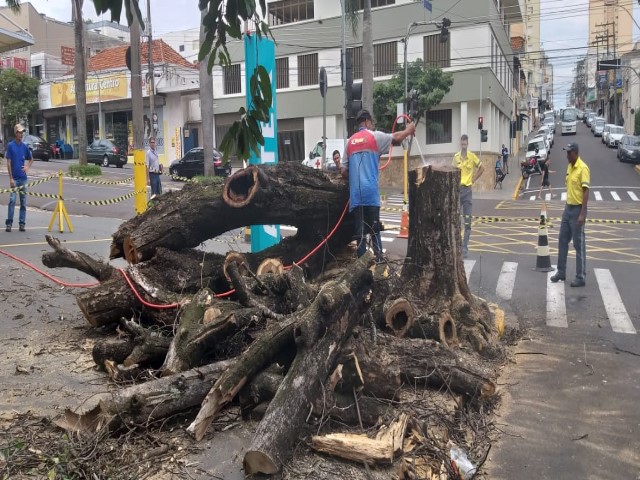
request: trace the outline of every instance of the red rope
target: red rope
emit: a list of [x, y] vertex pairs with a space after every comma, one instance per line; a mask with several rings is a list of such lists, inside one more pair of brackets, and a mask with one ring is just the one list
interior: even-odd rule
[[[405, 118], [407, 122], [411, 122], [412, 121], [410, 117], [405, 114], [403, 114], [396, 117], [392, 126], [392, 135], [395, 131], [398, 119], [403, 118]], [[387, 168], [391, 162], [393, 146], [392, 144], [389, 149], [389, 153], [387, 161], [379, 170], [381, 171]]]
[[122, 268], [118, 268], [118, 271], [122, 274], [126, 281], [129, 286], [136, 297], [143, 305], [150, 308], [161, 309], [168, 309], [177, 308], [181, 306], [179, 303], [163, 304], [153, 304], [143, 299], [138, 292], [132, 282], [129, 278], [126, 273]]

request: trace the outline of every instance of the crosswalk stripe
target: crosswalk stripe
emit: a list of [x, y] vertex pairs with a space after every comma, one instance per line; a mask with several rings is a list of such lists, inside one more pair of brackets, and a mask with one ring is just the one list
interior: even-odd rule
[[619, 195], [614, 191], [610, 191], [611, 195], [615, 201], [621, 201], [621, 199]]
[[635, 334], [636, 330], [633, 325], [624, 305], [612, 275], [608, 269], [601, 269], [595, 268], [594, 271], [609, 320], [614, 332]]
[[627, 193], [632, 200], [635, 201], [639, 201], [639, 199], [634, 192], [630, 191], [627, 191]]
[[530, 195], [530, 201], [535, 201], [536, 199], [536, 195], [532, 195], [531, 197]]
[[467, 283], [468, 283], [470, 278], [471, 272], [476, 262], [476, 260], [466, 259], [464, 261], [464, 265], [466, 276]]
[[549, 202], [551, 199], [551, 194], [549, 193], [548, 192], [545, 196], [545, 201]]
[[381, 236], [381, 241], [384, 242], [393, 242], [395, 239], [395, 237], [391, 237]]
[[561, 201], [566, 201], [567, 195], [567, 193], [566, 192], [562, 192], [561, 197]]
[[502, 268], [496, 287], [496, 296], [504, 300], [511, 300], [517, 271], [518, 263], [514, 262], [504, 262]]
[[598, 201], [602, 201], [603, 199], [601, 193], [599, 191], [595, 191], [594, 194], [595, 199]]
[[554, 274], [554, 272], [549, 272], [547, 276], [546, 322], [548, 326], [564, 328], [568, 327], [566, 312], [564, 282], [555, 283], [551, 282], [551, 278]]

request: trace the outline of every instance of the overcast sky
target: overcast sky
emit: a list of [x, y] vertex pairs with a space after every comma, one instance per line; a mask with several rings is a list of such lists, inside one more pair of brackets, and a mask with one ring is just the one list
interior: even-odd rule
[[[554, 104], [557, 109], [565, 105], [566, 95], [571, 86], [573, 78], [572, 71], [578, 58], [586, 53], [588, 34], [588, 0], [541, 0], [541, 42], [554, 67]], [[198, 0], [151, 0], [154, 36], [161, 36], [165, 33], [199, 26], [200, 14], [197, 6]], [[29, 0], [39, 12], [63, 21], [71, 21], [71, 6], [69, 0]], [[92, 0], [86, 0], [83, 12], [86, 18], [98, 20]], [[627, 6], [631, 12], [637, 0], [619, 0], [620, 4]], [[143, 13], [146, 17], [146, 0], [140, 0]], [[638, 31], [634, 26], [634, 39], [638, 38]], [[123, 15], [120, 23], [126, 23]], [[110, 19], [105, 15], [104, 20]], [[626, 15], [624, 11], [619, 15]]]

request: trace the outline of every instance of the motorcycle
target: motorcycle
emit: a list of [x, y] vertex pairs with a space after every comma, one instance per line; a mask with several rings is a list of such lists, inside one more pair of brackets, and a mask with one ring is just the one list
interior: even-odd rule
[[523, 178], [526, 179], [531, 175], [536, 174], [542, 174], [542, 162], [540, 155], [534, 155], [521, 162], [521, 169]]

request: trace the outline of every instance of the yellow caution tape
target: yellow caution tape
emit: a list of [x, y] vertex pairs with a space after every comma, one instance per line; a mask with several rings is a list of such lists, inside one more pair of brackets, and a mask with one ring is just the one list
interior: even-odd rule
[[71, 176], [64, 176], [70, 180], [81, 181], [83, 182], [104, 185], [117, 185], [130, 184], [133, 180], [133, 176], [123, 180], [117, 180], [112, 181], [104, 180], [100, 180], [91, 178]]
[[87, 205], [96, 206], [101, 206], [114, 204], [132, 198], [139, 193], [146, 193], [146, 190], [142, 192], [132, 192], [128, 194], [121, 196], [109, 199], [102, 200], [88, 201], [73, 199], [69, 199], [68, 201]]
[[7, 193], [18, 192], [21, 190], [29, 188], [46, 182], [58, 177], [58, 175], [54, 174], [28, 183], [21, 187], [15, 187], [7, 189], [0, 189], [0, 193]]

